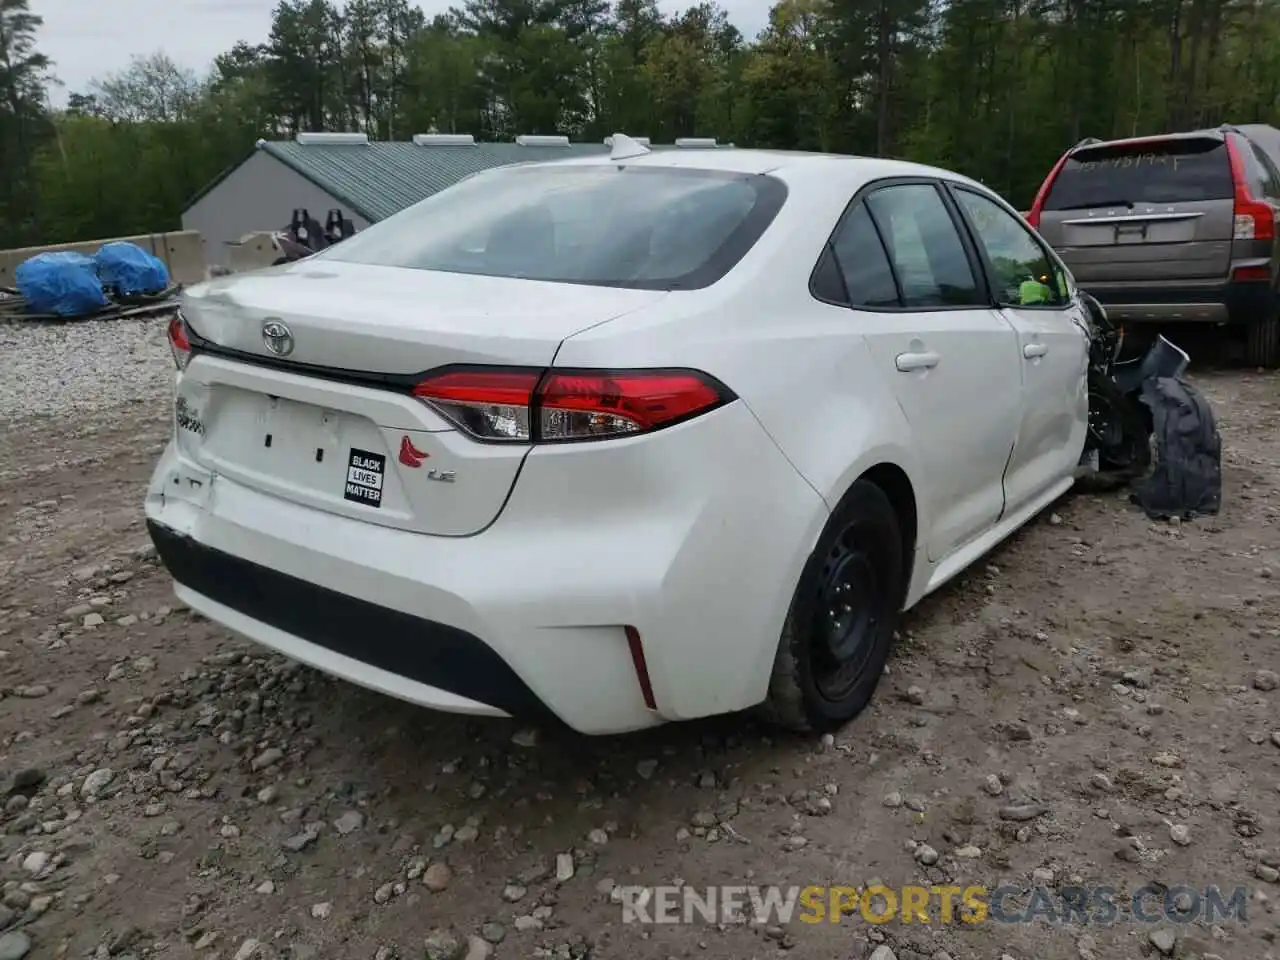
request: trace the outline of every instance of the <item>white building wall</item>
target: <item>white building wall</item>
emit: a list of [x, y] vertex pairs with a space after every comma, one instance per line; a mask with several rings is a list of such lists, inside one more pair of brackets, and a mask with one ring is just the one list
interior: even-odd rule
[[183, 229], [200, 231], [206, 266], [227, 266], [229, 244], [252, 232], [281, 230], [289, 226], [294, 208], [305, 208], [313, 218], [322, 225], [329, 210], [338, 206], [360, 231], [369, 226], [369, 222], [358, 216], [325, 191], [265, 151], [260, 149], [188, 209], [182, 216]]

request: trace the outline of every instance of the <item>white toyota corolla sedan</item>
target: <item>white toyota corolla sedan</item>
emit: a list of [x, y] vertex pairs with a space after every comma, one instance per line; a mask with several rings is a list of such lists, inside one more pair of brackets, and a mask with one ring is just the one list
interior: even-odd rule
[[850, 720], [866, 705], [881, 677], [899, 614], [963, 570], [1070, 488], [1087, 435], [1086, 318], [1066, 269], [1009, 205], [978, 183], [940, 169], [887, 160], [737, 149], [655, 151], [618, 136], [612, 157], [510, 167], [478, 174], [307, 260], [191, 287], [168, 334], [178, 370], [173, 436], [156, 469], [144, 504], [150, 534], [183, 602], [226, 627], [298, 661], [415, 704], [462, 713], [560, 721], [584, 733], [604, 734], [758, 706], [787, 726], [818, 731]]

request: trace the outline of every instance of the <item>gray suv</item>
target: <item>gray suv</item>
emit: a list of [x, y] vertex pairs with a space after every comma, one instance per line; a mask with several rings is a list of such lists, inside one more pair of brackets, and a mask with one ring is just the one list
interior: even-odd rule
[[1248, 362], [1270, 367], [1280, 362], [1280, 129], [1256, 124], [1116, 141], [1085, 140], [1064, 154], [1045, 180], [1026, 218], [1067, 263], [1080, 287], [1098, 298], [1114, 319], [1122, 323], [1201, 321], [1245, 326]]

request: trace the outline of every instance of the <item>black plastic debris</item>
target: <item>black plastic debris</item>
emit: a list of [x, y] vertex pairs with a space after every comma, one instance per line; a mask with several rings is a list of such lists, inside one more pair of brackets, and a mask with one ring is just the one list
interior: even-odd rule
[[1211, 407], [1201, 393], [1181, 378], [1162, 377], [1149, 379], [1142, 386], [1142, 400], [1152, 411], [1155, 448], [1155, 470], [1131, 493], [1131, 500], [1140, 506], [1150, 519], [1192, 519], [1200, 515], [1217, 515], [1221, 504], [1221, 440]]

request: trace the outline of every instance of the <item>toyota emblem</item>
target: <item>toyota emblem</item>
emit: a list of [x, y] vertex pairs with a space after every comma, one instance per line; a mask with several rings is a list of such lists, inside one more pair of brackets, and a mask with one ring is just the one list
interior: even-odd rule
[[272, 354], [282, 357], [288, 356], [294, 349], [294, 337], [288, 326], [281, 321], [275, 318], [264, 321], [262, 328], [262, 335], [265, 346]]

